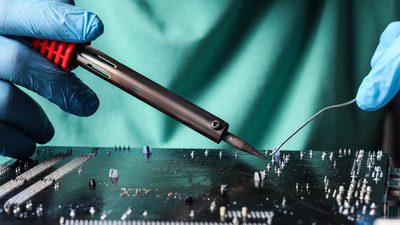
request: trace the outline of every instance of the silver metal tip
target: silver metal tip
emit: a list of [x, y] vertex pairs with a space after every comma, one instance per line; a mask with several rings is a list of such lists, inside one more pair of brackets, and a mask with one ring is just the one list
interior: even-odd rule
[[235, 135], [231, 134], [232, 133], [227, 132], [223, 138], [224, 141], [233, 146], [243, 151], [258, 157], [263, 159], [266, 160], [266, 155], [258, 151], [253, 147], [245, 141]]

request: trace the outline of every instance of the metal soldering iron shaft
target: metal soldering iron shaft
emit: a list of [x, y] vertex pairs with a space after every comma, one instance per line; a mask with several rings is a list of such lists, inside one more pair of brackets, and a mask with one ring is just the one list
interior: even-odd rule
[[231, 134], [232, 133], [227, 132], [223, 138], [224, 141], [233, 146], [243, 151], [253, 155], [259, 157], [263, 159], [266, 159], [266, 156], [258, 151], [253, 147], [245, 141], [235, 135]]
[[162, 86], [147, 78], [139, 73], [124, 65], [102, 52], [88, 45], [83, 46], [79, 46], [76, 52], [76, 61], [78, 65], [84, 68], [108, 82], [114, 85], [177, 120], [210, 139], [218, 143], [222, 140], [241, 150], [264, 159], [266, 157], [257, 151], [246, 142], [234, 135], [228, 132], [229, 124], [220, 118], [179, 96]]

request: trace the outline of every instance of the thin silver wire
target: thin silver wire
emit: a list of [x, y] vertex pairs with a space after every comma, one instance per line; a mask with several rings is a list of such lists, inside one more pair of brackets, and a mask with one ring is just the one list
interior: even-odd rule
[[352, 100], [339, 104], [328, 106], [320, 110], [311, 117], [304, 123], [298, 128], [287, 138], [276, 148], [270, 154], [270, 156], [274, 155], [275, 153], [279, 151], [284, 144], [288, 141], [299, 131], [315, 118], [320, 114], [325, 111], [334, 108], [338, 108], [350, 105], [356, 101], [356, 99], [352, 99]]

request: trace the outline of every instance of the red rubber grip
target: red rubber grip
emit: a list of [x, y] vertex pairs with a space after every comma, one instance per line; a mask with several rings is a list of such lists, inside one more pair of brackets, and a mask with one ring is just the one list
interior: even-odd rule
[[49, 60], [53, 62], [58, 66], [62, 68], [65, 71], [69, 71], [70, 69], [71, 62], [71, 58], [73, 55], [76, 45], [75, 43], [57, 42], [59, 41], [45, 40], [33, 39], [32, 44], [33, 49], [40, 53], [40, 54], [44, 56]]

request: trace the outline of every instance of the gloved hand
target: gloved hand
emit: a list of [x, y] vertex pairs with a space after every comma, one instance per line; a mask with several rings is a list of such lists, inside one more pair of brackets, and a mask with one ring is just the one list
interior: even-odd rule
[[45, 144], [54, 136], [54, 128], [42, 108], [31, 98], [13, 84], [21, 85], [33, 91], [59, 106], [64, 111], [80, 116], [88, 116], [94, 113], [99, 105], [99, 100], [94, 92], [72, 73], [64, 72], [38, 53], [31, 49], [30, 44], [21, 40], [21, 36], [80, 43], [91, 41], [103, 33], [103, 24], [95, 14], [71, 5], [74, 1], [64, 0], [0, 0], [0, 155], [18, 158], [27, 157], [33, 154], [36, 143]]
[[372, 58], [371, 63], [372, 68], [368, 75], [364, 79], [359, 88], [356, 98], [357, 103], [360, 108], [367, 111], [377, 110], [389, 102], [396, 94], [400, 88], [400, 22], [393, 22], [385, 29], [381, 36], [379, 44]]

